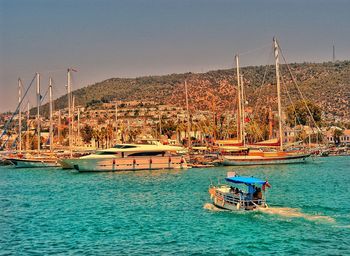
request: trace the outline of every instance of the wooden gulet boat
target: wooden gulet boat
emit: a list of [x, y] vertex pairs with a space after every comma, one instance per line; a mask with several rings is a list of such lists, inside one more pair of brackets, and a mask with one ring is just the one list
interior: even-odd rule
[[[239, 102], [244, 101], [244, 95], [243, 80], [239, 73], [238, 56], [236, 56], [237, 68], [237, 72], [239, 108], [239, 133], [242, 145], [236, 145], [239, 146], [243, 146], [239, 152], [234, 152], [231, 150], [227, 150], [223, 149], [221, 153], [222, 161], [223, 165], [231, 166], [242, 165], [255, 165], [276, 164], [299, 163], [305, 163], [310, 154], [302, 151], [286, 152], [283, 147], [282, 109], [281, 104], [279, 62], [279, 47], [276, 39], [274, 37], [274, 49], [277, 86], [277, 94], [279, 129], [279, 138], [273, 143], [268, 142], [270, 141], [256, 143], [253, 147], [261, 147], [257, 150], [253, 150], [249, 148], [245, 141], [244, 122], [244, 104]], [[262, 149], [267, 147], [277, 147], [277, 150], [264, 150]]]

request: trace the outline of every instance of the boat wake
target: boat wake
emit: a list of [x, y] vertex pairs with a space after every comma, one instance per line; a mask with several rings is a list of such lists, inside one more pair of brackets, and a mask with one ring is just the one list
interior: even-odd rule
[[216, 211], [214, 212], [219, 211], [226, 211], [223, 209], [219, 208], [214, 205], [210, 203], [205, 203], [203, 207], [205, 209], [211, 211]]
[[335, 223], [335, 219], [331, 217], [327, 216], [317, 215], [313, 215], [300, 212], [300, 209], [284, 207], [270, 207], [268, 208], [259, 208], [258, 210], [263, 213], [277, 215], [288, 218], [303, 218], [310, 221], [320, 221], [332, 223]]
[[[334, 223], [336, 222], [334, 218], [327, 216], [319, 215], [315, 215], [303, 213], [299, 209], [295, 208], [281, 207], [276, 207], [262, 208], [260, 207], [256, 210], [258, 211], [266, 214], [277, 215], [281, 217], [288, 218], [302, 218], [310, 221], [314, 221], [317, 222], [317, 221], [330, 223]], [[204, 209], [215, 212], [224, 211], [229, 211], [224, 209], [219, 208], [214, 205], [210, 203], [205, 203], [203, 207], [203, 209]]]

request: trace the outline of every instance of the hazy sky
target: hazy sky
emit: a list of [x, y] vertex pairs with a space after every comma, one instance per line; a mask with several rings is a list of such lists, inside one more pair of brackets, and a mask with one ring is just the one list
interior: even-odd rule
[[[235, 53], [242, 53], [241, 65], [267, 64], [272, 38], [276, 35], [289, 62], [324, 62], [332, 59], [332, 44], [336, 45], [336, 58], [340, 60], [350, 59], [350, 0], [182, 0], [0, 0], [0, 111], [14, 110], [17, 104], [17, 80], [20, 76], [27, 87], [36, 71], [42, 74], [42, 91], [46, 91], [49, 75], [55, 80], [55, 97], [62, 95], [65, 91], [66, 67], [74, 67], [79, 71], [74, 74], [74, 88], [82, 87], [112, 77], [133, 77], [147, 75], [187, 72], [204, 72], [210, 70], [233, 67], [233, 57]], [[30, 103], [35, 104], [34, 98], [30, 98]], [[34, 87], [30, 94], [34, 95]]]

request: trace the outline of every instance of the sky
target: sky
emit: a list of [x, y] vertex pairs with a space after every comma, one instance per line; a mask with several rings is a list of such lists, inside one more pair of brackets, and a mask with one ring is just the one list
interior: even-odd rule
[[[234, 54], [239, 53], [241, 66], [272, 64], [269, 59], [273, 36], [277, 37], [288, 62], [322, 62], [332, 60], [332, 49], [335, 44], [336, 60], [350, 60], [350, 0], [149, 0], [0, 0], [0, 112], [15, 110], [17, 103], [17, 81], [20, 76], [26, 89], [37, 71], [41, 74], [42, 95], [47, 89], [49, 76], [54, 80], [54, 99], [65, 93], [66, 71], [69, 66], [79, 71], [73, 74], [73, 90], [114, 77], [134, 77], [189, 72], [203, 72], [234, 67]], [[35, 86], [29, 92], [30, 97], [24, 100], [35, 106]]]

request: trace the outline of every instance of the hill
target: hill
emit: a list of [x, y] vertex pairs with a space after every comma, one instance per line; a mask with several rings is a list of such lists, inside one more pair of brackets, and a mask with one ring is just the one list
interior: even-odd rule
[[[228, 69], [199, 73], [172, 74], [161, 76], [151, 76], [135, 78], [113, 78], [73, 91], [76, 101], [76, 105], [87, 106], [100, 102], [107, 102], [113, 100], [150, 100], [161, 103], [168, 103], [180, 106], [185, 106], [184, 80], [186, 79], [188, 84], [190, 103], [191, 109], [210, 110], [221, 112], [234, 109], [236, 93], [236, 78], [235, 69]], [[350, 120], [350, 61], [337, 62], [288, 64], [300, 89], [306, 98], [313, 101], [323, 109], [325, 117], [329, 120], [336, 119]], [[276, 105], [275, 75], [274, 66], [251, 66], [241, 68], [246, 89], [247, 105], [253, 108], [257, 106]], [[289, 97], [296, 101], [298, 93], [286, 65], [281, 65], [282, 81], [282, 99], [285, 106], [290, 104]], [[55, 109], [61, 109], [67, 106], [67, 94], [55, 100]], [[42, 108], [47, 113], [48, 107], [47, 105]]]

